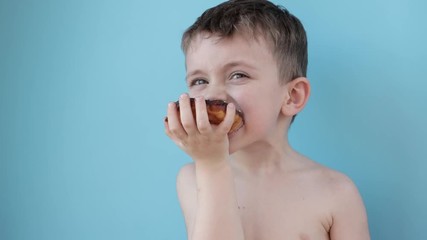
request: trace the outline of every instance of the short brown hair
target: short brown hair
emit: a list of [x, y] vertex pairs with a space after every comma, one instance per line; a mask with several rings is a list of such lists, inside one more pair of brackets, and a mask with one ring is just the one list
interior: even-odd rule
[[303, 26], [299, 20], [287, 10], [283, 7], [264, 0], [229, 0], [205, 11], [184, 33], [182, 39], [182, 48], [185, 54], [195, 36], [203, 32], [219, 36], [220, 38], [231, 37], [237, 32], [247, 33], [255, 37], [262, 36], [270, 44], [273, 55], [277, 60], [280, 77], [287, 82], [298, 77], [306, 77], [308, 57], [307, 50], [307, 37]]

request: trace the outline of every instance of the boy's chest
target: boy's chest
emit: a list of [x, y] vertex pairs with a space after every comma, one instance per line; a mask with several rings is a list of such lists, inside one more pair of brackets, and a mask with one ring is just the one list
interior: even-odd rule
[[316, 196], [316, 192], [310, 192], [310, 189], [292, 186], [283, 186], [279, 188], [269, 185], [256, 187], [237, 185], [237, 195], [240, 215], [245, 233], [245, 239], [250, 240], [268, 239], [273, 240], [277, 239], [284, 240], [310, 240], [314, 239], [319, 240], [324, 240], [329, 239], [329, 229], [331, 222], [330, 216], [321, 196]]

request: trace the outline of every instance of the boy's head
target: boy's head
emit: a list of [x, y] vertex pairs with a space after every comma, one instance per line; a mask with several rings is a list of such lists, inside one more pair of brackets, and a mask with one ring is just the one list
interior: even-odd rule
[[229, 38], [236, 34], [242, 34], [247, 37], [262, 38], [268, 43], [270, 50], [277, 62], [277, 66], [279, 70], [279, 75], [283, 82], [287, 82], [298, 77], [306, 77], [307, 65], [307, 40], [305, 31], [300, 21], [285, 9], [268, 1], [262, 0], [230, 0], [207, 10], [199, 17], [193, 25], [189, 27], [183, 35], [182, 42], [182, 49], [186, 54], [192, 42], [199, 34], [204, 33], [222, 38]]

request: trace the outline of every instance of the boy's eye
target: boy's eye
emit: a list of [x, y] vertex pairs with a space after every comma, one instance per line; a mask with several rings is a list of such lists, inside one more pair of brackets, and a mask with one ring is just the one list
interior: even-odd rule
[[242, 73], [235, 73], [231, 75], [231, 79], [238, 79], [247, 77], [248, 76]]
[[208, 81], [204, 79], [196, 79], [192, 81], [191, 80], [190, 86], [198, 85], [207, 84], [208, 84]]

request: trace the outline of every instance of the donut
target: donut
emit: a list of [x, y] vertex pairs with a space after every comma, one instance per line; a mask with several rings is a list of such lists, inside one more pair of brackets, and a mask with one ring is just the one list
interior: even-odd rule
[[[226, 111], [228, 103], [226, 101], [220, 100], [205, 100], [206, 102], [206, 109], [208, 114], [208, 118], [210, 123], [216, 125], [220, 124], [224, 119], [226, 114]], [[230, 129], [229, 133], [231, 133], [235, 132], [241, 128], [244, 124], [244, 120], [242, 111], [236, 109], [236, 112], [232, 126]], [[196, 115], [195, 98], [190, 98], [190, 104], [193, 116], [196, 121]], [[177, 101], [175, 103], [177, 106], [178, 113], [179, 111], [179, 102]], [[167, 117], [165, 120], [167, 121]]]

